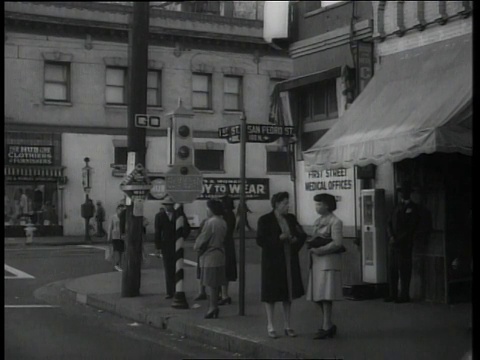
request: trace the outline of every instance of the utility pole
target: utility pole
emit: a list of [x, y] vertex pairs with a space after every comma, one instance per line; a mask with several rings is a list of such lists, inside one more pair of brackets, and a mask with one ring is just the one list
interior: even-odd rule
[[242, 211], [240, 212], [239, 227], [240, 231], [239, 234], [240, 238], [239, 257], [240, 263], [239, 270], [239, 315], [244, 317], [245, 313], [245, 241], [245, 223], [246, 215], [245, 192], [246, 162], [246, 140], [247, 134], [245, 113], [243, 113], [241, 117], [240, 141], [241, 145], [240, 154], [240, 175], [241, 179], [240, 184], [240, 207]]
[[[135, 114], [146, 114], [147, 90], [149, 19], [149, 2], [133, 2], [133, 16], [129, 33], [128, 108], [128, 152], [135, 152], [135, 165], [140, 164], [145, 167], [145, 142], [146, 130], [135, 126]], [[131, 202], [126, 211], [126, 249], [122, 280], [122, 297], [134, 297], [140, 295], [141, 275], [143, 216], [133, 216], [133, 205]]]

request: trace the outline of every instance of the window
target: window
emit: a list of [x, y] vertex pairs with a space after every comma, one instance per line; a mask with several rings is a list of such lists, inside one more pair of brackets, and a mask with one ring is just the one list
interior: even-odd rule
[[195, 149], [195, 166], [201, 171], [224, 171], [224, 150], [211, 150]]
[[44, 71], [44, 99], [49, 101], [70, 102], [70, 64], [63, 62], [45, 62]]
[[212, 109], [212, 78], [211, 74], [204, 74], [194, 73], [192, 77], [192, 105], [194, 109]]
[[288, 155], [287, 151], [267, 151], [267, 173], [289, 173], [289, 162]]
[[224, 76], [224, 110], [230, 110], [237, 111], [242, 110], [243, 106], [242, 95], [243, 97], [242, 90], [242, 77], [236, 76]]
[[127, 69], [119, 67], [106, 67], [106, 104], [117, 104], [126, 105], [127, 76]]
[[114, 154], [114, 164], [119, 165], [127, 165], [127, 156], [128, 152], [127, 151], [127, 147], [115, 147]]
[[150, 70], [152, 71], [148, 71], [147, 80], [147, 106], [154, 107], [162, 107], [162, 82], [161, 71], [156, 71]]
[[330, 119], [338, 117], [338, 109], [336, 89], [336, 79], [328, 79], [305, 88], [300, 94], [300, 109], [302, 118], [308, 121], [314, 121]]

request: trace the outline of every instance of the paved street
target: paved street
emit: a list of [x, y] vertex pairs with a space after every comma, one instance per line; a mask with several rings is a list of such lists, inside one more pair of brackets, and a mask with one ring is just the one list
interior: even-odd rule
[[[200, 358], [233, 358], [237, 356], [186, 340], [169, 332], [151, 328], [143, 324], [137, 326], [135, 322], [67, 300], [66, 297], [51, 294], [47, 291], [35, 291], [47, 284], [73, 278], [112, 271], [112, 265], [105, 261], [101, 244], [92, 249], [79, 246], [33, 247], [29, 248], [5, 249], [5, 359], [141, 359], [179, 359], [191, 357]], [[161, 267], [161, 261], [153, 257], [148, 267]]]

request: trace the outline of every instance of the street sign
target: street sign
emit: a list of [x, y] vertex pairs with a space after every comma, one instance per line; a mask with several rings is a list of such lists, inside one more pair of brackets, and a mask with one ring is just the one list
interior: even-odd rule
[[176, 203], [188, 203], [193, 202], [196, 198], [200, 196], [203, 190], [203, 177], [199, 170], [192, 165], [187, 166], [174, 166], [170, 171], [165, 174], [165, 187], [167, 194], [171, 196]]
[[152, 187], [150, 190], [150, 195], [155, 199], [156, 199], [160, 200], [165, 198], [167, 194], [166, 192], [165, 179], [160, 178], [152, 180]]
[[160, 116], [154, 115], [140, 114], [136, 114], [135, 117], [135, 127], [145, 128], [156, 129], [160, 129]]
[[143, 165], [139, 163], [135, 167], [123, 180], [120, 185], [121, 190], [131, 199], [145, 199], [152, 186], [150, 180], [147, 175], [146, 170]]
[[[247, 136], [246, 141], [250, 143], [268, 143], [276, 141], [280, 137], [294, 137], [294, 126], [285, 126], [262, 124], [247, 124]], [[240, 143], [240, 125], [237, 125], [218, 129], [218, 136], [221, 138], [226, 138], [229, 143]]]

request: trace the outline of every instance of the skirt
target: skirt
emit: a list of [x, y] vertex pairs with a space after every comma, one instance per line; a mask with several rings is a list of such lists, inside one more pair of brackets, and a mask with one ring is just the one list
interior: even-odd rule
[[324, 300], [327, 301], [343, 300], [342, 278], [340, 270], [322, 270], [314, 273], [312, 279], [312, 271], [309, 275], [307, 292], [306, 299], [315, 302]]
[[225, 269], [225, 266], [220, 266], [216, 267], [204, 267], [200, 269], [200, 281], [202, 286], [217, 287], [222, 286], [227, 284]]
[[112, 241], [113, 249], [114, 251], [123, 252], [125, 251], [125, 245], [124, 240], [118, 239], [113, 239]]

